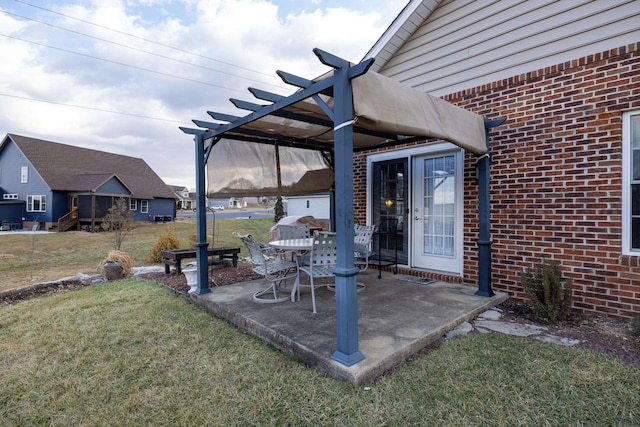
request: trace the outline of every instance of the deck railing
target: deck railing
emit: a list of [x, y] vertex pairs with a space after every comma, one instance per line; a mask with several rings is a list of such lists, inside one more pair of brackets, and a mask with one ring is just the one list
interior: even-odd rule
[[78, 209], [73, 209], [72, 211], [62, 217], [58, 221], [58, 231], [63, 232], [68, 230], [77, 225], [78, 221]]

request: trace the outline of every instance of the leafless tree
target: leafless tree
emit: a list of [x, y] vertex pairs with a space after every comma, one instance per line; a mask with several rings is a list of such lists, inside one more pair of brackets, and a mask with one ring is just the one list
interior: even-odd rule
[[134, 223], [130, 215], [129, 202], [127, 198], [121, 197], [114, 201], [113, 205], [109, 208], [107, 213], [104, 217], [101, 227], [106, 230], [110, 231], [114, 233], [114, 249], [119, 251], [126, 236], [134, 227]]

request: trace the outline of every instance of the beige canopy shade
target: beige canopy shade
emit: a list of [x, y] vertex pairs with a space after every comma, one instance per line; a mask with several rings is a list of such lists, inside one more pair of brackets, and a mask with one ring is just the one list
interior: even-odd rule
[[[295, 185], [307, 172], [331, 167], [330, 160], [334, 139], [334, 125], [326, 108], [333, 109], [332, 86], [323, 92], [300, 100], [224, 133], [224, 138], [214, 145], [208, 163], [208, 196], [254, 196], [299, 195], [328, 191], [333, 183], [325, 181], [314, 186]], [[486, 152], [484, 118], [431, 95], [421, 92], [374, 72], [369, 72], [352, 79], [354, 120], [353, 145], [356, 151], [387, 145], [394, 145], [416, 139], [435, 138], [449, 141], [479, 156]], [[285, 97], [255, 89], [249, 89], [256, 97], [276, 104]], [[257, 111], [269, 106], [231, 99], [238, 108]], [[212, 118], [232, 123], [240, 117], [210, 112]], [[219, 124], [193, 120], [202, 127], [224, 126]], [[322, 84], [327, 75], [313, 81]], [[279, 147], [279, 158], [277, 158], [275, 147]]]
[[[353, 146], [355, 150], [367, 149], [380, 145], [406, 142], [406, 138], [435, 138], [449, 141], [479, 156], [487, 151], [483, 117], [428, 94], [419, 91], [377, 73], [370, 71], [352, 79], [353, 94], [354, 126]], [[223, 133], [225, 138], [294, 146], [330, 151], [333, 145], [334, 125], [325, 108], [333, 108], [332, 87], [328, 84], [327, 90], [310, 97], [300, 96], [300, 100], [273, 111], [272, 114], [264, 115]], [[305, 88], [288, 97], [249, 88], [253, 95], [274, 104], [257, 104], [234, 99], [230, 100], [239, 108], [257, 111], [266, 106], [275, 106], [280, 101], [305, 92]], [[240, 117], [208, 112], [214, 119], [226, 122], [233, 122]], [[194, 120], [199, 127], [221, 126], [217, 124]], [[322, 79], [315, 83], [322, 84], [326, 80]]]
[[352, 80], [354, 109], [357, 125], [370, 129], [401, 135], [421, 136], [442, 139], [453, 143], [478, 155], [487, 152], [484, 121], [481, 116], [449, 103], [441, 99], [419, 91], [374, 72], [369, 72]]

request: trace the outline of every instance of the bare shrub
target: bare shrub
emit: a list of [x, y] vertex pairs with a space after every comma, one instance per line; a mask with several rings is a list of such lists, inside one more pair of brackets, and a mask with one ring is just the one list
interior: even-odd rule
[[572, 305], [572, 281], [569, 279], [563, 279], [559, 263], [554, 261], [537, 264], [532, 268], [527, 268], [523, 273], [521, 279], [521, 283], [526, 294], [532, 302], [534, 313], [541, 319], [551, 323], [564, 320], [569, 316]]
[[108, 210], [102, 221], [101, 228], [114, 233], [114, 249], [119, 251], [126, 236], [134, 227], [134, 223], [131, 217], [128, 199], [121, 197], [114, 201], [114, 203]]

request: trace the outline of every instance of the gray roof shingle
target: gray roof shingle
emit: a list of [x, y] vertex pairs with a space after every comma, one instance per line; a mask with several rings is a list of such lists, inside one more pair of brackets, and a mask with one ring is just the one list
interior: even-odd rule
[[79, 147], [33, 138], [8, 133], [7, 137], [11, 139], [28, 159], [50, 188], [55, 191], [74, 191], [93, 190], [98, 181], [107, 179], [114, 174], [132, 191], [132, 197], [142, 199], [165, 198], [175, 199], [175, 195], [171, 189], [146, 163], [143, 159]]

